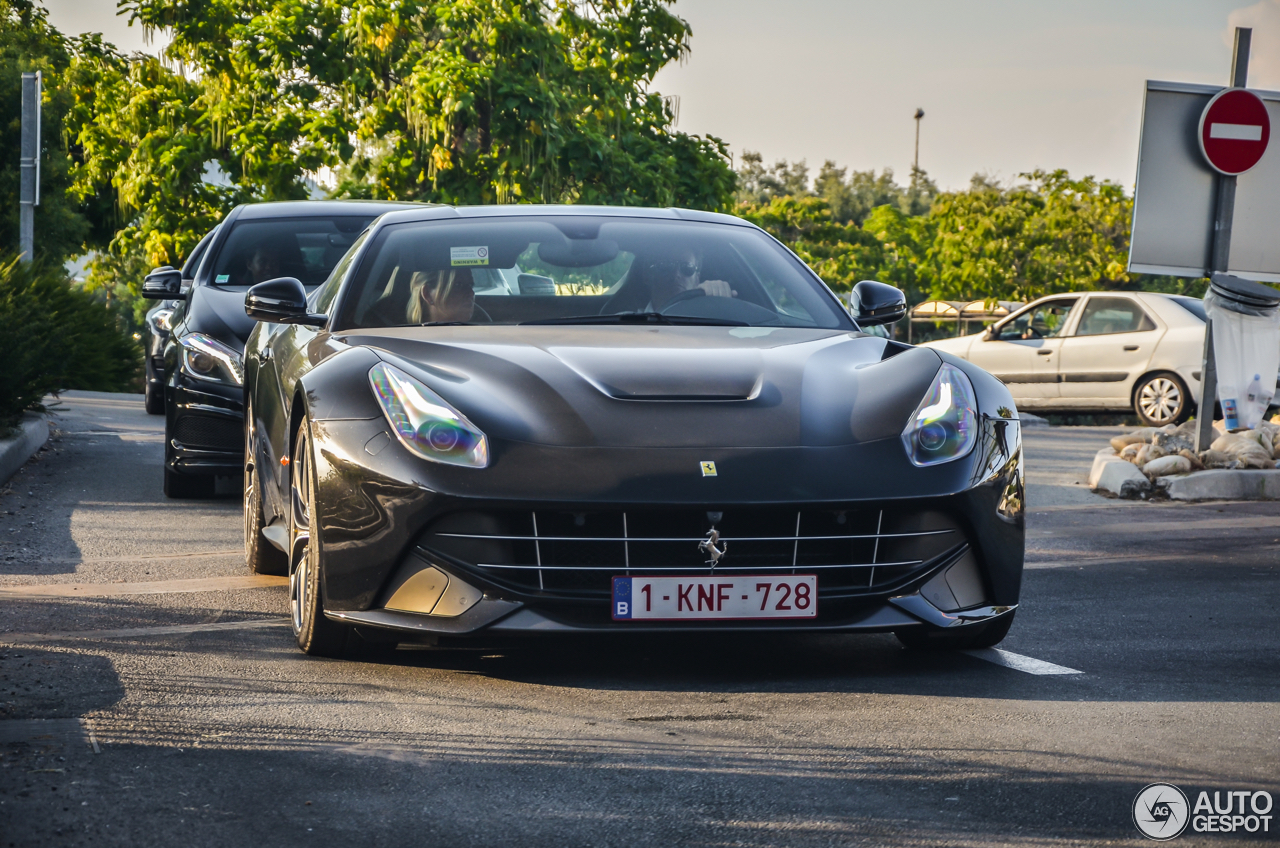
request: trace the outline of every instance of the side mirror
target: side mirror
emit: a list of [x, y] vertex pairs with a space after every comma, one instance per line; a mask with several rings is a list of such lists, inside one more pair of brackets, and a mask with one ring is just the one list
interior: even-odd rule
[[155, 269], [144, 278], [141, 295], [145, 298], [162, 300], [179, 297], [181, 285], [181, 272], [169, 266], [162, 266]]
[[986, 341], [996, 340], [999, 335], [999, 331], [996, 325], [990, 325], [983, 329], [982, 339]]
[[851, 294], [850, 305], [853, 316], [859, 325], [865, 327], [892, 324], [902, 319], [906, 313], [906, 301], [904, 293], [895, 287], [873, 280], [864, 280], [854, 286]]
[[247, 315], [255, 320], [275, 323], [300, 324], [311, 326], [323, 326], [328, 321], [328, 315], [309, 313], [305, 287], [297, 278], [283, 277], [259, 283], [248, 290], [245, 296], [245, 310]]

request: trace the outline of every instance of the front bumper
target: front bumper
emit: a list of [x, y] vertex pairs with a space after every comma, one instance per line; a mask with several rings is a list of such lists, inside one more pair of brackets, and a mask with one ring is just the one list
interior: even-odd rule
[[[326, 615], [356, 625], [395, 631], [409, 638], [468, 637], [579, 633], [771, 631], [844, 632], [890, 631], [914, 627], [967, 627], [1011, 614], [1019, 602], [1025, 538], [1020, 434], [1016, 421], [985, 421], [986, 434], [971, 457], [933, 469], [909, 469], [898, 444], [863, 445], [854, 450], [796, 448], [767, 452], [687, 451], [638, 452], [574, 449], [556, 452], [516, 446], [485, 471], [425, 468], [388, 436], [382, 419], [316, 421], [314, 427]], [[614, 622], [607, 595], [592, 586], [545, 590], [505, 578], [501, 574], [424, 545], [424, 540], [441, 519], [458, 514], [533, 510], [559, 513], [660, 510], [725, 512], [765, 508], [805, 512], [892, 511], [899, 515], [942, 515], [956, 527], [955, 543], [923, 551], [910, 566], [855, 587], [819, 576], [819, 616], [811, 620], [727, 622]], [[432, 567], [473, 587], [481, 599], [458, 616], [387, 609], [388, 596], [407, 569]], [[712, 501], [664, 468], [696, 468], [695, 454], [713, 453], [722, 470], [744, 466], [748, 458], [768, 478], [780, 468], [791, 470], [788, 485], [747, 485], [744, 480], [717, 489]], [[975, 564], [981, 589], [965, 603], [939, 601], [934, 580], [966, 556]], [[829, 473], [833, 461], [847, 468], [876, 455], [880, 466], [858, 476]], [[570, 479], [594, 481], [595, 491], [572, 493]], [[521, 472], [505, 479], [494, 473], [504, 461]], [[761, 573], [794, 573], [781, 565]], [[915, 494], [905, 479], [919, 481]], [[736, 573], [728, 564], [719, 573]]]
[[173, 376], [168, 385], [169, 400], [166, 404], [166, 467], [173, 472], [196, 475], [233, 475], [242, 473], [244, 467], [243, 448], [244, 408], [242, 387], [193, 379], [167, 361]]

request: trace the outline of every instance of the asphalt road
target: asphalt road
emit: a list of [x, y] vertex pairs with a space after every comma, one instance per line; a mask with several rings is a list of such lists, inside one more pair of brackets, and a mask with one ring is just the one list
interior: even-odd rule
[[[940, 655], [906, 651], [890, 636], [559, 642], [504, 652], [403, 651], [362, 662], [305, 659], [290, 643], [283, 580], [248, 576], [241, 562], [239, 500], [167, 501], [161, 494], [162, 421], [144, 414], [140, 396], [67, 395], [53, 442], [0, 494], [0, 845], [745, 846], [1141, 843], [1130, 817], [1134, 796], [1146, 784], [1165, 780], [1186, 788], [1280, 791], [1280, 641], [1275, 620], [1280, 601], [1280, 503], [1184, 505], [1109, 501], [1090, 494], [1082, 482], [1092, 455], [1114, 429], [1041, 427], [1026, 431], [1030, 483], [1029, 562], [1018, 621], [999, 653]], [[1178, 843], [1263, 841], [1186, 833]]]

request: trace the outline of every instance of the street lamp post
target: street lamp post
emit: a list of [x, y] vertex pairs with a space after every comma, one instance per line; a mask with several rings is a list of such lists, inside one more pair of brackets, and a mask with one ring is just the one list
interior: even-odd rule
[[915, 147], [915, 153], [913, 163], [913, 179], [915, 174], [919, 169], [919, 149], [920, 123], [925, 114], [923, 108], [917, 108], [914, 117], [916, 124]]

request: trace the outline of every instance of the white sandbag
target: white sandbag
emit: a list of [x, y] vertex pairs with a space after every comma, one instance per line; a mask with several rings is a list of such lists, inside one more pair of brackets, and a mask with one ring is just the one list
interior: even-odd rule
[[1174, 474], [1189, 473], [1192, 469], [1191, 462], [1185, 457], [1178, 455], [1168, 455], [1151, 461], [1142, 467], [1143, 473], [1152, 478]]

